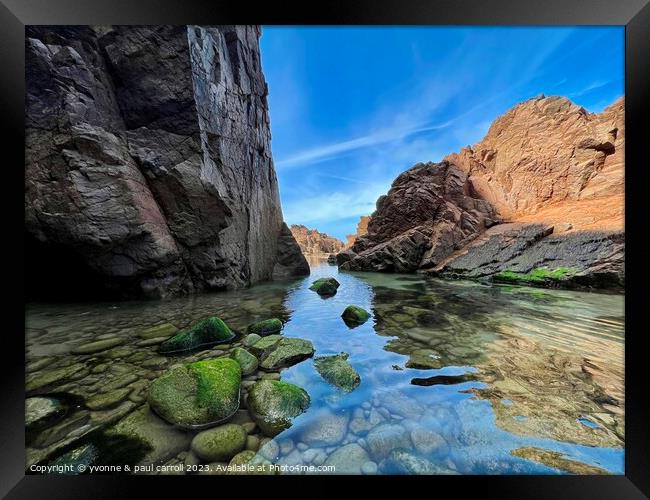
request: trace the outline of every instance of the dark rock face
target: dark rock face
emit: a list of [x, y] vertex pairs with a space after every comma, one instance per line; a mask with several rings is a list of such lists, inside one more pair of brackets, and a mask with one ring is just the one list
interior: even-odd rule
[[480, 278], [493, 277], [498, 280], [500, 273], [513, 273], [520, 283], [533, 284], [526, 276], [540, 269], [545, 269], [552, 272], [557, 269], [567, 269], [567, 275], [563, 276], [554, 283], [548, 280], [543, 281], [545, 285], [582, 288], [586, 287], [616, 289], [624, 289], [624, 233], [613, 231], [590, 231], [570, 232], [555, 234], [551, 225], [513, 223], [495, 226], [473, 241], [464, 249], [451, 256], [431, 272], [443, 277], [468, 278]]
[[212, 27], [158, 26], [154, 27], [28, 27], [26, 43], [26, 226], [29, 263], [35, 262], [27, 285], [52, 283], [53, 292], [65, 284], [79, 287], [84, 295], [106, 290], [129, 296], [166, 296], [189, 292], [240, 287], [276, 276], [308, 274], [308, 265], [282, 219], [276, 176], [271, 157], [266, 84], [261, 70], [257, 27], [233, 26]]
[[340, 269], [361, 271], [368, 270], [395, 272], [411, 272], [421, 268], [433, 267], [445, 257], [465, 244], [497, 221], [496, 214], [491, 204], [474, 196], [466, 174], [448, 162], [419, 164], [397, 177], [387, 195], [380, 197], [377, 203], [377, 209], [370, 220], [367, 234], [357, 239], [351, 249], [356, 255], [339, 255]]

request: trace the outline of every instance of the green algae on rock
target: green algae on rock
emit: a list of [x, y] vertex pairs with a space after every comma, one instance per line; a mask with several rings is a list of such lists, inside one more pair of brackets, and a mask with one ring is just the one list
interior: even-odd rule
[[225, 461], [229, 460], [244, 449], [247, 435], [243, 427], [236, 424], [227, 424], [200, 432], [194, 438], [191, 443], [191, 448], [195, 455], [205, 461]]
[[366, 322], [370, 317], [370, 313], [358, 306], [354, 305], [348, 305], [344, 311], [341, 316], [346, 325], [350, 327], [354, 327], [362, 324]]
[[266, 320], [260, 321], [249, 325], [247, 330], [248, 334], [256, 334], [261, 336], [265, 336], [279, 333], [283, 329], [283, 324], [281, 320], [277, 318], [272, 318]]
[[327, 382], [340, 388], [347, 392], [353, 391], [360, 383], [360, 376], [347, 360], [350, 354], [345, 353], [341, 353], [337, 355], [319, 357], [315, 358], [314, 363], [315, 367], [318, 372]]
[[567, 280], [578, 273], [579, 271], [575, 269], [564, 267], [558, 267], [552, 271], [545, 267], [540, 267], [532, 270], [527, 273], [521, 273], [506, 270], [493, 275], [492, 280], [496, 282], [507, 283], [547, 285]]
[[328, 278], [322, 278], [315, 280], [309, 288], [310, 290], [315, 291], [322, 296], [330, 296], [335, 295], [340, 284], [335, 278], [330, 277]]
[[296, 338], [284, 337], [280, 335], [271, 335], [263, 338], [250, 347], [250, 351], [260, 359], [260, 367], [265, 370], [273, 371], [283, 367], [290, 366], [310, 357], [314, 354], [313, 344], [307, 340]]
[[305, 390], [295, 385], [286, 382], [274, 380], [261, 380], [253, 385], [248, 394], [247, 405], [254, 419], [262, 431], [269, 436], [274, 436], [291, 426], [293, 419], [305, 411], [310, 406], [310, 398]]
[[154, 411], [169, 423], [185, 428], [201, 428], [221, 422], [231, 417], [238, 410], [241, 376], [241, 369], [239, 363], [233, 359], [223, 357], [213, 360], [199, 361], [171, 369], [152, 383], [148, 395], [148, 401]]
[[230, 353], [230, 357], [235, 360], [240, 364], [242, 375], [248, 375], [256, 371], [258, 366], [258, 359], [253, 355], [245, 349], [241, 348], [236, 348]]
[[250, 334], [248, 335], [242, 339], [242, 345], [246, 347], [250, 347], [253, 345], [262, 338], [260, 335], [254, 334]]
[[159, 348], [159, 352], [168, 354], [190, 350], [204, 346], [228, 342], [236, 336], [229, 327], [219, 317], [210, 317], [199, 322], [186, 331], [180, 332], [170, 338], [161, 344]]

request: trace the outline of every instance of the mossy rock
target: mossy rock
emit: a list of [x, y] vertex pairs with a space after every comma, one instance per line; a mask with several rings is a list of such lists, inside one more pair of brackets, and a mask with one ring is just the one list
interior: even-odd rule
[[283, 329], [283, 324], [281, 320], [276, 318], [272, 318], [254, 323], [248, 326], [247, 332], [250, 334], [256, 334], [260, 336], [265, 336], [279, 333]]
[[329, 277], [331, 278], [320, 278], [313, 282], [309, 289], [317, 292], [321, 296], [330, 296], [335, 295], [340, 284], [336, 279]]
[[235, 424], [227, 424], [218, 427], [212, 428], [197, 434], [191, 442], [191, 449], [196, 456], [205, 461], [228, 461], [244, 449], [247, 435], [242, 426]]
[[310, 406], [310, 398], [305, 390], [295, 385], [286, 382], [274, 380], [261, 380], [252, 386], [248, 394], [247, 404], [252, 416], [262, 431], [269, 436], [274, 436], [291, 426], [293, 419], [305, 411]]
[[352, 305], [348, 305], [344, 311], [341, 316], [343, 320], [347, 326], [352, 327], [358, 326], [364, 323], [369, 319], [371, 315], [364, 309], [358, 306]]
[[310, 357], [314, 354], [313, 344], [307, 340], [296, 338], [284, 337], [280, 335], [273, 335], [262, 338], [250, 347], [250, 351], [259, 358], [260, 362], [259, 366], [263, 369], [269, 371], [273, 371], [283, 367], [290, 366]]
[[246, 450], [239, 453], [233, 457], [228, 465], [228, 470], [225, 474], [232, 475], [274, 475], [275, 471], [270, 467], [271, 463], [264, 458], [258, 455], [255, 451]]
[[174, 325], [170, 323], [165, 323], [148, 328], [142, 332], [138, 335], [143, 339], [151, 339], [163, 337], [168, 337], [174, 334], [178, 331], [178, 328]]
[[358, 373], [350, 364], [347, 360], [350, 354], [345, 353], [341, 353], [337, 355], [319, 357], [315, 358], [314, 363], [315, 367], [318, 372], [327, 382], [340, 388], [347, 392], [354, 390], [360, 383], [360, 377]]
[[239, 407], [241, 372], [240, 364], [232, 358], [223, 357], [213, 360], [199, 361], [171, 369], [152, 383], [148, 395], [148, 401], [152, 409], [161, 417], [172, 424], [185, 428], [202, 428], [227, 420], [236, 412]]
[[246, 347], [250, 347], [253, 345], [262, 338], [260, 335], [254, 334], [250, 334], [248, 335], [242, 339], [242, 344]]
[[232, 340], [235, 336], [231, 329], [218, 317], [211, 317], [197, 323], [188, 330], [179, 333], [173, 336], [161, 344], [160, 343], [159, 352], [167, 354], [181, 352], [191, 350], [205, 346], [228, 342]]
[[545, 267], [540, 267], [532, 270], [526, 273], [517, 272], [506, 270], [493, 275], [492, 280], [499, 283], [509, 283], [527, 285], [534, 285], [551, 286], [560, 282], [567, 281], [579, 272], [579, 270], [565, 267], [559, 267], [552, 270]]
[[242, 371], [242, 375], [248, 375], [256, 371], [258, 366], [258, 359], [252, 354], [245, 349], [241, 348], [236, 348], [231, 352], [230, 357], [235, 360], [239, 363]]

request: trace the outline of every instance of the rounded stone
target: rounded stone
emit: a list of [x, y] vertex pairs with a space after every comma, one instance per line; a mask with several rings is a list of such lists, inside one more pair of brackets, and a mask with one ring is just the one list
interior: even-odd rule
[[318, 357], [314, 359], [314, 366], [318, 372], [327, 382], [340, 388], [347, 392], [354, 390], [360, 383], [360, 377], [358, 373], [350, 364], [347, 360], [349, 356], [347, 353], [341, 353], [337, 355]]
[[152, 383], [148, 395], [148, 401], [153, 410], [164, 419], [173, 424], [186, 428], [201, 428], [221, 422], [231, 417], [239, 407], [241, 372], [239, 363], [232, 359], [223, 357], [213, 360], [200, 361], [172, 368]]
[[283, 324], [281, 320], [277, 318], [273, 318], [254, 323], [248, 326], [247, 331], [248, 334], [256, 334], [260, 336], [265, 336], [273, 334], [277, 334], [283, 329]]
[[310, 406], [310, 398], [305, 390], [287, 382], [272, 380], [260, 380], [249, 389], [247, 404], [253, 417], [263, 432], [269, 436], [274, 436], [291, 426], [292, 419], [304, 412]]
[[187, 330], [178, 333], [167, 340], [160, 344], [159, 352], [167, 354], [186, 351], [198, 348], [204, 346], [227, 342], [231, 341], [236, 336], [223, 320], [215, 316], [203, 320], [197, 323]]
[[361, 468], [361, 472], [364, 474], [369, 475], [376, 474], [378, 469], [378, 467], [376, 463], [371, 461], [369, 461], [362, 464]]
[[245, 347], [250, 347], [253, 345], [262, 338], [260, 335], [254, 334], [250, 334], [245, 337], [244, 337], [242, 341], [242, 345]]
[[366, 451], [357, 444], [356, 443], [352, 443], [337, 449], [328, 457], [324, 464], [325, 465], [330, 465], [335, 467], [334, 474], [362, 474], [362, 465], [370, 460]]
[[388, 456], [393, 450], [401, 448], [410, 449], [411, 443], [408, 431], [400, 425], [390, 424], [381, 424], [370, 431], [366, 438], [369, 450], [374, 459], [378, 461]]
[[229, 460], [245, 448], [247, 435], [242, 426], [235, 424], [227, 424], [198, 433], [191, 442], [191, 449], [199, 458], [205, 461], [224, 461]]
[[340, 415], [328, 411], [318, 415], [302, 432], [300, 439], [310, 447], [323, 447], [332, 446], [341, 443], [347, 432], [349, 418], [347, 414]]
[[357, 326], [364, 323], [369, 319], [371, 315], [364, 309], [358, 306], [354, 305], [348, 305], [344, 311], [341, 316], [346, 325], [351, 326]]
[[336, 279], [329, 277], [331, 278], [320, 278], [313, 282], [309, 289], [316, 292], [321, 296], [330, 296], [336, 294], [337, 290], [340, 285]]

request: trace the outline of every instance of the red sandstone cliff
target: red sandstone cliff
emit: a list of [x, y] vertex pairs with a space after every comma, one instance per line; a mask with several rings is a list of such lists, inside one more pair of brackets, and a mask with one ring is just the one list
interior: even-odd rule
[[340, 252], [344, 247], [344, 243], [337, 239], [315, 229], [309, 229], [303, 225], [292, 225], [290, 229], [303, 254], [334, 254]]

